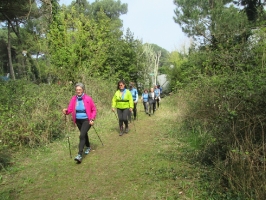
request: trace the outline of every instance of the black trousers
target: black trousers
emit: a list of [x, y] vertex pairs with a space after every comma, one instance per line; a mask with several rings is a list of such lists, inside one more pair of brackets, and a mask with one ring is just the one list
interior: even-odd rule
[[149, 104], [149, 114], [151, 114], [151, 110], [153, 110], [153, 114], [154, 114], [156, 107], [156, 101], [154, 100], [155, 101], [150, 101]]
[[157, 108], [159, 108], [160, 102], [160, 100], [158, 96], [156, 100], [157, 106]]
[[118, 109], [117, 107], [117, 113], [119, 121], [119, 126], [121, 130], [123, 128], [123, 124], [124, 122], [126, 129], [128, 126], [128, 117], [130, 112], [128, 108], [126, 109]]
[[79, 135], [80, 140], [79, 145], [79, 150], [78, 155], [79, 153], [82, 157], [84, 147], [86, 144], [86, 147], [90, 147], [89, 137], [88, 136], [88, 132], [91, 127], [91, 125], [89, 123], [88, 119], [76, 119], [76, 123], [78, 128], [80, 132], [80, 137]]

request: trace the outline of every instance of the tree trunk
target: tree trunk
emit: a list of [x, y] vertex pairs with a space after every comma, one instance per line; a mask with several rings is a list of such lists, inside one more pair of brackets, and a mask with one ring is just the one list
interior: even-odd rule
[[159, 52], [155, 53], [154, 58], [155, 62], [154, 73], [154, 85], [157, 85], [157, 79], [159, 64], [161, 55], [161, 51], [157, 51]]
[[11, 49], [11, 43], [10, 28], [10, 22], [8, 22], [8, 42], [7, 46], [8, 56], [8, 62], [10, 70], [10, 74], [12, 79], [15, 80], [15, 75], [12, 62]]

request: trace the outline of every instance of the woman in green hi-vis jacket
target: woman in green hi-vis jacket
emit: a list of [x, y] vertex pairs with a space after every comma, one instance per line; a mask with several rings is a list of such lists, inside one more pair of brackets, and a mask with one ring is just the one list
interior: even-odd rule
[[[120, 80], [117, 85], [117, 90], [114, 95], [112, 99], [112, 111], [114, 112], [116, 107], [117, 111], [117, 115], [118, 115], [120, 131], [119, 136], [122, 136], [125, 130], [125, 133], [128, 133], [128, 116], [130, 111], [131, 113], [134, 106], [133, 100], [131, 92], [127, 89], [126, 90], [126, 85], [124, 81]], [[123, 124], [125, 124], [125, 129], [123, 128]]]

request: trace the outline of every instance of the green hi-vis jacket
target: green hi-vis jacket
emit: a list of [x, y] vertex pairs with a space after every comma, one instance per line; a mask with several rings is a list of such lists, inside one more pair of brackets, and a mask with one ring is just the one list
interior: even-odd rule
[[134, 106], [133, 99], [131, 92], [127, 89], [125, 89], [124, 94], [121, 94], [120, 90], [117, 90], [113, 97], [112, 102], [112, 108], [116, 108], [121, 109], [132, 108], [133, 110]]

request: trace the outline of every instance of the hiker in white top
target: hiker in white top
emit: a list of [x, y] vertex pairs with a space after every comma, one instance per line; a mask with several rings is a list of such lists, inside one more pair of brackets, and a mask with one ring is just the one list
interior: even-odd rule
[[156, 104], [156, 98], [155, 100], [156, 96], [154, 92], [154, 88], [151, 88], [149, 93], [148, 95], [149, 109], [149, 116], [151, 115], [151, 111], [152, 109], [154, 115], [155, 110], [156, 106], [155, 108]]

